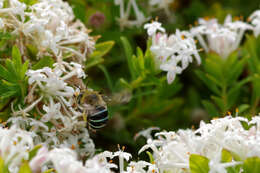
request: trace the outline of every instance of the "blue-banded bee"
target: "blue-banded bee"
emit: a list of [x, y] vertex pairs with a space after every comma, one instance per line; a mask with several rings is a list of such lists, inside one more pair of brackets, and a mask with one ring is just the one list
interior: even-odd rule
[[87, 89], [83, 92], [79, 93], [79, 94], [77, 97], [77, 103], [80, 105], [84, 120], [87, 122], [87, 127], [92, 130], [97, 130], [103, 128], [106, 124], [108, 120], [108, 112], [106, 104], [102, 97], [98, 92], [90, 90], [91, 89]]

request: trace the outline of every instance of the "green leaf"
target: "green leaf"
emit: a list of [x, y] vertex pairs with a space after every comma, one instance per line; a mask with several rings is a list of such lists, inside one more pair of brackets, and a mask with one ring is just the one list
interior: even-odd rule
[[142, 51], [141, 48], [137, 47], [137, 55], [139, 68], [141, 72], [145, 70], [144, 60], [144, 56]]
[[0, 156], [0, 173], [5, 173], [4, 169], [5, 169], [4, 161]]
[[133, 51], [131, 46], [129, 42], [126, 37], [120, 37], [125, 53], [127, 60], [128, 66], [130, 73], [132, 79], [135, 79], [134, 68], [133, 62], [132, 61]]
[[54, 61], [51, 57], [47, 56], [46, 56], [42, 58], [41, 58], [39, 62], [38, 62], [32, 66], [32, 70], [35, 70], [40, 69], [46, 67], [52, 67], [54, 63]]
[[244, 112], [251, 107], [250, 106], [250, 105], [247, 104], [243, 104], [238, 107], [238, 112], [239, 114]]
[[44, 173], [52, 173], [56, 171], [52, 168], [53, 169], [49, 169], [43, 172]]
[[0, 173], [9, 173], [8, 167], [9, 166], [5, 165], [4, 159], [3, 161], [2, 157], [0, 157]]
[[39, 1], [35, 0], [19, 0], [24, 3], [26, 3], [24, 4], [31, 6], [29, 5], [33, 5], [37, 3]]
[[225, 111], [228, 111], [224, 109], [227, 109], [225, 108], [225, 104], [224, 104], [222, 99], [219, 97], [215, 96], [211, 96], [211, 97], [219, 107], [221, 110], [223, 114]]
[[[223, 149], [222, 152], [222, 156], [221, 161], [224, 163], [232, 162], [233, 158], [233, 156], [230, 151], [229, 151], [225, 149]], [[241, 165], [237, 165], [235, 166], [226, 168], [227, 172], [230, 173], [239, 173], [240, 171], [239, 172]]]
[[146, 152], [149, 157], [150, 163], [154, 163], [154, 159], [152, 153], [151, 153], [148, 151], [146, 151]]
[[23, 65], [21, 55], [18, 48], [15, 46], [13, 46], [12, 51], [12, 59], [6, 59], [5, 62], [5, 66], [1, 65], [0, 66], [0, 95], [1, 99], [12, 97], [14, 97], [19, 99], [19, 101], [23, 101], [27, 91], [27, 83], [26, 70], [27, 72], [29, 62], [27, 60]]
[[228, 150], [224, 149], [222, 151], [222, 156], [221, 161], [225, 163], [226, 162], [231, 162], [233, 158], [232, 155]]
[[124, 79], [122, 78], [119, 79], [120, 84], [127, 88], [132, 89], [131, 85]]
[[227, 82], [228, 80], [229, 84], [231, 84], [235, 81], [237, 80], [237, 79], [241, 74], [244, 68], [246, 62], [246, 58], [241, 59], [240, 61], [236, 62], [233, 65], [232, 63], [232, 68], [229, 67], [229, 70], [227, 74], [228, 76]]
[[1, 82], [0, 80], [0, 97], [3, 99], [8, 98], [14, 96], [19, 93], [20, 89], [19, 91], [20, 88], [19, 85], [10, 83], [7, 82], [2, 80]]
[[41, 145], [36, 145], [29, 153], [29, 162], [34, 156], [35, 158], [35, 156], [40, 148], [43, 146]]
[[102, 70], [102, 71], [104, 74], [106, 78], [107, 82], [108, 85], [110, 90], [113, 91], [113, 83], [110, 77], [109, 73], [105, 67], [106, 66], [101, 65], [98, 65], [99, 69]]
[[30, 58], [30, 59], [37, 60], [37, 56], [38, 50], [36, 46], [37, 45], [27, 44], [26, 46], [28, 54]]
[[209, 168], [209, 159], [203, 156], [195, 154], [194, 154], [190, 155], [189, 163], [191, 172], [192, 173], [208, 173], [210, 169]]
[[24, 162], [21, 166], [18, 173], [32, 173], [32, 172], [28, 163], [29, 162]]
[[101, 58], [89, 58], [86, 62], [85, 69], [88, 69], [94, 66], [96, 66], [96, 65], [101, 63], [104, 62], [104, 59], [100, 57]]
[[198, 70], [194, 72], [196, 73], [196, 75], [200, 78], [209, 89], [216, 94], [219, 95], [221, 94], [219, 89], [217, 87], [215, 83], [214, 83], [210, 80], [208, 78], [205, 74], [204, 72]]
[[219, 115], [219, 113], [214, 105], [215, 104], [213, 104], [210, 102], [206, 100], [203, 100], [202, 103], [203, 105], [206, 109], [208, 113], [211, 117], [214, 117]]
[[244, 172], [242, 173], [259, 173], [260, 171], [260, 158], [258, 157], [250, 157], [252, 158], [248, 158], [244, 161], [243, 168]]
[[20, 68], [22, 64], [21, 55], [19, 49], [15, 46], [13, 46], [12, 51], [12, 59], [14, 63], [15, 67], [19, 68], [19, 66]]
[[235, 86], [230, 89], [227, 94], [228, 103], [228, 107], [230, 107], [234, 105], [237, 100], [238, 97], [240, 93], [239, 91], [243, 85], [244, 85], [253, 79], [249, 77], [247, 78], [246, 78], [235, 84]]
[[12, 75], [4, 66], [0, 65], [0, 77], [6, 80], [11, 81], [13, 80], [13, 76]]
[[86, 62], [85, 69], [88, 69], [92, 67], [102, 63], [103, 61], [104, 63], [104, 59], [102, 57], [105, 55], [111, 50], [115, 43], [114, 41], [107, 41], [105, 42], [104, 42], [96, 44], [95, 48], [96, 48], [95, 50], [90, 56], [87, 60]]
[[114, 41], [107, 41], [105, 42], [99, 43], [95, 45], [95, 50], [90, 56], [90, 58], [100, 58], [107, 54], [113, 47], [115, 43]]
[[204, 68], [206, 72], [207, 73], [208, 73], [214, 77], [214, 78], [218, 79], [218, 82], [220, 83], [222, 82], [220, 82], [223, 77], [222, 75], [221, 68], [222, 70], [221, 65], [221, 64], [217, 62], [210, 58], [207, 58], [205, 61]]

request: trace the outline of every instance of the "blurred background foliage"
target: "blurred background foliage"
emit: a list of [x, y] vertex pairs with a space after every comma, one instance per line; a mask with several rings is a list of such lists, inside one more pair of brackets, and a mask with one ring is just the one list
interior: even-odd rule
[[[207, 121], [214, 117], [223, 116], [229, 113], [235, 114], [237, 107], [240, 115], [249, 116], [258, 113], [259, 99], [260, 77], [260, 41], [250, 36], [249, 31], [247, 41], [244, 41], [241, 49], [233, 54], [225, 61], [214, 54], [201, 55], [203, 63], [200, 67], [195, 63], [180, 75], [171, 85], [167, 85], [166, 74], [158, 72], [151, 53], [147, 47], [147, 35], [143, 27], [135, 27], [121, 30], [115, 18], [119, 16], [119, 7], [114, 5], [114, 0], [67, 0], [72, 5], [76, 17], [85, 23], [92, 31], [92, 35], [100, 36], [94, 55], [86, 63], [87, 79], [88, 87], [95, 89], [105, 96], [109, 106], [110, 120], [106, 128], [92, 134], [97, 148], [114, 150], [118, 143], [126, 146], [129, 152], [134, 153], [144, 144], [144, 139], [133, 140], [134, 135], [141, 130], [155, 125], [166, 130], [175, 130], [181, 128], [189, 128], [193, 125], [198, 126], [201, 119]], [[221, 0], [217, 1], [211, 0], [175, 0], [170, 6], [170, 10], [174, 18], [174, 22], [169, 21], [166, 15], [161, 10], [150, 14], [152, 20], [158, 18], [169, 33], [174, 33], [176, 28], [187, 30], [198, 18], [208, 16], [217, 18], [221, 23], [228, 13], [245, 19], [255, 10], [259, 8], [260, 2], [256, 0]], [[148, 17], [148, 12], [146, 6], [147, 0], [136, 0], [140, 8]], [[102, 56], [98, 52], [103, 52]]]

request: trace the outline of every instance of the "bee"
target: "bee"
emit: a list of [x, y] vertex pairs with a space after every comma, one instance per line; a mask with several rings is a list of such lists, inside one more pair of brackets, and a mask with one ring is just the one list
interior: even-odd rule
[[101, 95], [97, 92], [90, 89], [86, 89], [85, 91], [80, 93], [77, 97], [77, 102], [82, 108], [83, 117], [84, 119], [87, 123], [87, 127], [92, 130], [97, 130], [103, 128], [106, 124], [108, 120], [108, 112], [107, 108], [106, 103], [103, 99]]

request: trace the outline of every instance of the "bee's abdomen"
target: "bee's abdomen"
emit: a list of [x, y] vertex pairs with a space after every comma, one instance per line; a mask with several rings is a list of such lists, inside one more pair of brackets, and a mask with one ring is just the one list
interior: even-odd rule
[[106, 108], [102, 106], [100, 106], [96, 108], [97, 112], [93, 114], [91, 114], [88, 118], [88, 123], [91, 128], [95, 129], [99, 129], [105, 126], [108, 120], [108, 112]]

